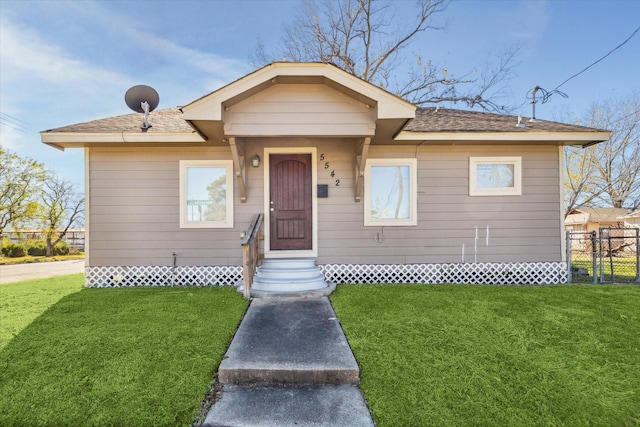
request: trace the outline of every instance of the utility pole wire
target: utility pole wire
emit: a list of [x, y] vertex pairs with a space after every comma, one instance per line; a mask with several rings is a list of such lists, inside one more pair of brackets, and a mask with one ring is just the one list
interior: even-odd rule
[[624, 45], [640, 31], [640, 27], [638, 27], [628, 38], [616, 47], [610, 51], [602, 57], [585, 68], [579, 72], [568, 78], [555, 88], [550, 93], [556, 92], [559, 88], [572, 79], [578, 76], [590, 68], [603, 60], [615, 51]]
[[18, 131], [26, 133], [32, 133], [33, 131], [29, 129], [29, 130], [23, 127], [16, 123], [14, 123], [2, 117], [0, 117], [0, 125], [3, 125]]
[[[24, 121], [5, 113], [0, 112], [0, 123], [13, 128], [17, 130], [23, 131], [27, 131], [30, 133], [34, 132], [39, 133], [32, 125]], [[18, 128], [14, 126], [20, 127]]]

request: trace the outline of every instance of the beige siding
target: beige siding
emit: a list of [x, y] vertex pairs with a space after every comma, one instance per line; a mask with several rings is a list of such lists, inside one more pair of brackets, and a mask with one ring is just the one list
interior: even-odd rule
[[[460, 146], [419, 147], [417, 151], [418, 165], [418, 226], [411, 227], [363, 227], [362, 203], [354, 203], [353, 194], [354, 179], [352, 148], [343, 146], [330, 151], [331, 166], [341, 178], [341, 188], [329, 188], [329, 199], [319, 199], [320, 225], [319, 263], [363, 263], [368, 264], [413, 263], [472, 262], [536, 262], [561, 260], [560, 211], [558, 149], [551, 146], [525, 146], [521, 147], [489, 146], [482, 147]], [[469, 156], [508, 156], [522, 156], [523, 180], [522, 196], [488, 197], [468, 197]], [[393, 147], [373, 146], [370, 150], [370, 158], [416, 157], [416, 147]], [[489, 246], [485, 243], [489, 226]], [[331, 184], [331, 180], [325, 177], [324, 182]]]
[[217, 148], [153, 148], [91, 149], [89, 157], [89, 178], [91, 183], [90, 202], [90, 236], [91, 266], [117, 265], [123, 266], [140, 265], [171, 265], [173, 261], [172, 253], [176, 252], [178, 265], [239, 265], [241, 261], [240, 233], [248, 226], [253, 213], [261, 211], [262, 201], [261, 171], [251, 168], [247, 170], [249, 202], [244, 204], [240, 203], [236, 183], [235, 195], [234, 229], [181, 229], [179, 225], [179, 160], [220, 159], [231, 159], [229, 147]]
[[227, 108], [223, 115], [226, 134], [242, 136], [287, 135], [318, 135], [327, 136], [374, 135], [376, 116], [373, 109], [368, 109], [365, 105], [338, 91], [322, 84], [309, 85], [295, 84], [286, 84], [273, 86], [248, 99]]
[[[264, 155], [264, 147], [293, 146], [316, 146], [318, 150], [318, 184], [329, 184], [329, 197], [318, 199], [318, 263], [359, 263], [368, 264], [460, 262], [465, 245], [464, 262], [536, 262], [561, 261], [560, 210], [558, 148], [553, 146], [496, 146], [474, 147], [470, 146], [400, 147], [372, 146], [369, 152], [370, 158], [418, 157], [418, 226], [412, 227], [364, 227], [363, 204], [354, 202], [356, 140], [345, 139], [318, 139], [300, 138], [278, 139], [259, 138], [239, 141], [248, 159], [255, 154]], [[241, 265], [240, 233], [248, 226], [253, 214], [263, 211], [263, 164], [258, 168], [248, 167], [246, 171], [247, 203], [240, 203], [236, 184], [234, 229], [179, 229], [179, 159], [231, 159], [229, 147], [91, 149], [89, 161], [91, 265], [171, 265], [173, 252], [178, 253], [178, 265]], [[468, 197], [469, 156], [501, 156], [522, 156], [522, 196], [488, 197]], [[489, 227], [489, 246], [485, 243]]]

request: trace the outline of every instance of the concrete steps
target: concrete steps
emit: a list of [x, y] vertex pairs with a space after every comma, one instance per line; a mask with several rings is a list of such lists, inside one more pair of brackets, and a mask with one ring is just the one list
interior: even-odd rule
[[203, 426], [374, 426], [368, 408], [359, 388], [359, 368], [329, 301], [323, 298], [253, 300], [218, 370], [218, 379], [222, 387], [221, 397], [210, 410]]
[[315, 266], [315, 258], [288, 258], [284, 259], [264, 259], [262, 265], [257, 269], [251, 289], [261, 292], [295, 292], [326, 289], [328, 286], [319, 267]]

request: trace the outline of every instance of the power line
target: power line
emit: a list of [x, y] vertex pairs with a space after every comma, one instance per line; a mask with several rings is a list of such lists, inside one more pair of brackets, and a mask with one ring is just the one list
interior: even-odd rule
[[[569, 97], [564, 92], [557, 90], [562, 86], [574, 78], [580, 75], [592, 67], [606, 58], [614, 52], [623, 46], [628, 42], [640, 31], [640, 27], [637, 27], [630, 36], [617, 46], [603, 56], [586, 67], [577, 73], [566, 79], [554, 89], [550, 91], [548, 91], [541, 87], [537, 86], [538, 90], [542, 93], [541, 99], [541, 103], [545, 103], [549, 101], [549, 100], [553, 94], [558, 94], [565, 98]], [[526, 104], [529, 99], [533, 99], [529, 89], [525, 96], [525, 101], [517, 108], [520, 108]]]
[[640, 27], [638, 27], [628, 38], [606, 54], [602, 57], [591, 64], [579, 72], [568, 78], [559, 85], [553, 90], [551, 91], [552, 93], [569, 81], [574, 78], [578, 76], [590, 68], [603, 60], [611, 54], [620, 48], [624, 45], [640, 31]]
[[28, 123], [24, 121], [12, 116], [5, 113], [0, 112], [0, 123], [8, 127], [27, 133], [38, 133], [38, 131]]

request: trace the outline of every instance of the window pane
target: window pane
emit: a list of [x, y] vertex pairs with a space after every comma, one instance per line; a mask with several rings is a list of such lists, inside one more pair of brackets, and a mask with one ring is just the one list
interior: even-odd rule
[[371, 197], [371, 219], [406, 219], [410, 218], [410, 197], [411, 193], [410, 182], [410, 165], [391, 165], [389, 166], [372, 166], [370, 187]]
[[476, 184], [477, 188], [514, 188], [514, 164], [500, 163], [502, 164], [477, 164], [477, 180]]
[[226, 167], [187, 167], [186, 173], [187, 185], [187, 198], [186, 202], [187, 216], [187, 221], [224, 221], [226, 218]]

